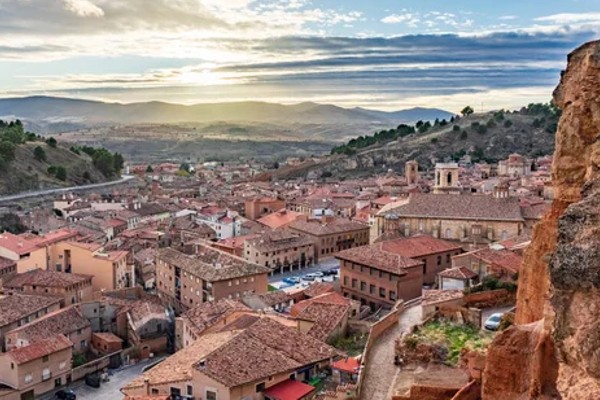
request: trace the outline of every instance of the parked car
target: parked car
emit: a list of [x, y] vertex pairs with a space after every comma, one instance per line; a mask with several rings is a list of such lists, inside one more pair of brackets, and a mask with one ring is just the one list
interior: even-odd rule
[[484, 324], [484, 328], [488, 330], [494, 331], [498, 330], [501, 321], [503, 316], [503, 313], [494, 313], [486, 320]]
[[64, 389], [60, 390], [55, 393], [55, 397], [58, 399], [65, 400], [76, 400], [76, 395], [74, 391], [70, 389]]
[[313, 274], [316, 278], [317, 277], [321, 278], [325, 276], [325, 274], [323, 272], [319, 271], [318, 271]]
[[302, 280], [307, 281], [314, 281], [315, 277], [315, 274], [311, 273], [307, 274], [302, 277]]
[[300, 283], [300, 278], [296, 277], [287, 277], [283, 279], [283, 282], [288, 284], [293, 285]]
[[339, 268], [333, 268], [326, 271], [328, 275], [337, 275], [339, 271]]

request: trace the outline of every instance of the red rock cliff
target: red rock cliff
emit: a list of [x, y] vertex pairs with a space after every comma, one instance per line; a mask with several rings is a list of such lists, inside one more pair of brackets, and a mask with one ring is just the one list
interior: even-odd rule
[[497, 336], [490, 349], [483, 380], [482, 399], [554, 399], [575, 400], [600, 399], [600, 216], [600, 67], [600, 40], [583, 45], [569, 55], [568, 65], [554, 94], [554, 101], [563, 110], [557, 132], [553, 166], [553, 180], [555, 195], [551, 211], [535, 228], [532, 243], [525, 255], [518, 287], [516, 325]]

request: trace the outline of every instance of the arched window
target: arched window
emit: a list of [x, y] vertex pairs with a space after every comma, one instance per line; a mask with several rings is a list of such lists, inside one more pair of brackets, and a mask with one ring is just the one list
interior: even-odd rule
[[450, 239], [452, 238], [452, 232], [450, 228], [447, 228], [445, 231], [445, 238]]
[[501, 234], [502, 241], [503, 240], [507, 240], [508, 238], [508, 232], [505, 230], [503, 230]]
[[448, 172], [447, 177], [447, 184], [450, 185], [452, 184], [452, 172]]
[[441, 183], [441, 178], [439, 170], [436, 174], [436, 179], [438, 187]]

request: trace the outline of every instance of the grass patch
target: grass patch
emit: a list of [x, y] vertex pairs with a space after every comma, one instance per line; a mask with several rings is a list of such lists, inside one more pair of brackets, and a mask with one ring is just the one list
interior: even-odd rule
[[368, 337], [368, 333], [359, 333], [361, 332], [346, 336], [340, 335], [333, 338], [330, 342], [331, 345], [337, 349], [345, 352], [348, 356], [353, 357], [362, 354], [365, 348]]
[[275, 287], [271, 285], [268, 285], [268, 292], [272, 292], [277, 291], [279, 290]]
[[468, 325], [461, 325], [443, 321], [432, 321], [423, 326], [420, 330], [414, 333], [408, 340], [416, 344], [420, 342], [433, 343], [444, 347], [448, 350], [446, 362], [454, 366], [457, 362], [461, 351], [464, 347], [470, 350], [485, 350], [493, 339], [493, 335]]

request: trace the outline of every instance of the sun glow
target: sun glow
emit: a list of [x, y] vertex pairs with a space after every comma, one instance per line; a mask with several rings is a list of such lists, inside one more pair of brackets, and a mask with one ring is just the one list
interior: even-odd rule
[[186, 84], [190, 84], [202, 86], [217, 85], [225, 84], [226, 83], [220, 76], [209, 70], [206, 69], [201, 71], [186, 71], [182, 72], [178, 79], [180, 83]]

